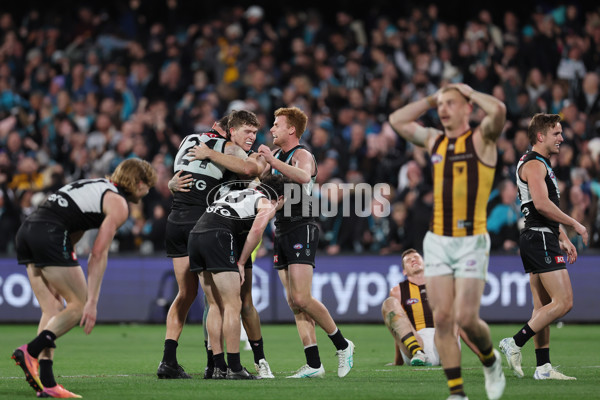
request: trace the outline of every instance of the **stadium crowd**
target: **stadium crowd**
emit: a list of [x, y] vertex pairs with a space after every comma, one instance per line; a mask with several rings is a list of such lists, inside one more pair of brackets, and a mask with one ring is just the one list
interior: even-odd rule
[[[153, 8], [140, 0], [129, 0], [95, 8], [84, 4], [73, 9], [72, 15], [31, 8], [20, 18], [9, 12], [0, 13], [0, 254], [14, 254], [14, 236], [19, 226], [48, 193], [75, 179], [109, 176], [122, 160], [135, 156], [151, 162], [158, 172], [158, 183], [140, 205], [132, 205], [131, 217], [116, 235], [113, 251], [164, 252], [164, 230], [172, 196], [167, 186], [178, 145], [186, 134], [210, 129], [214, 121], [234, 109], [255, 111], [262, 125], [254, 147], [273, 142], [269, 133], [275, 108], [297, 106], [309, 115], [309, 124], [303, 139], [318, 160], [317, 183], [389, 184], [389, 217], [336, 216], [319, 218], [322, 235], [320, 245], [329, 255], [347, 251], [387, 254], [414, 247], [420, 253], [432, 210], [431, 164], [425, 153], [400, 138], [389, 126], [388, 115], [401, 106], [431, 94], [446, 83], [464, 82], [478, 91], [494, 95], [507, 105], [508, 120], [498, 146], [501, 155], [489, 208], [489, 229], [494, 250], [516, 252], [519, 224], [522, 217], [516, 198], [515, 170], [518, 159], [528, 149], [527, 124], [535, 112], [561, 113], [565, 139], [559, 156], [552, 162], [560, 183], [561, 208], [589, 228], [591, 247], [600, 247], [600, 77], [600, 11], [569, 4], [552, 9], [536, 8], [526, 21], [510, 10], [496, 16], [482, 8], [463, 24], [447, 22], [434, 3], [392, 14], [354, 16], [351, 12], [339, 11], [327, 22], [317, 9], [289, 10], [277, 16], [259, 6], [232, 6], [205, 18], [190, 15], [179, 1], [168, 0]], [[317, 191], [321, 203], [333, 208], [358, 201], [352, 191]], [[440, 124], [434, 110], [423, 117], [429, 125]], [[476, 125], [482, 113], [475, 111], [472, 123]], [[86, 253], [85, 240], [79, 250]]]

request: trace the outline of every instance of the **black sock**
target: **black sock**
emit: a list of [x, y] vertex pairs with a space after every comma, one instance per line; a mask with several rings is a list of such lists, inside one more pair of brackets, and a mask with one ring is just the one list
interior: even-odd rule
[[215, 364], [213, 358], [213, 352], [212, 350], [208, 348], [208, 341], [204, 341], [207, 357], [207, 362], [206, 366], [210, 368], [210, 369], [214, 369]]
[[307, 362], [308, 365], [312, 368], [318, 369], [321, 365], [320, 357], [319, 355], [318, 346], [316, 345], [307, 346], [304, 350]]
[[164, 348], [163, 359], [162, 361], [170, 365], [177, 365], [177, 363], [176, 350], [178, 346], [178, 342], [174, 340], [170, 339], [166, 339], [164, 344]]
[[44, 387], [53, 387], [57, 385], [53, 373], [52, 364], [53, 366], [53, 361], [48, 359], [40, 359], [39, 362], [40, 374], [40, 378], [41, 382]]
[[217, 353], [219, 354], [214, 354], [213, 357], [215, 367], [222, 371], [226, 371], [227, 369], [227, 365], [225, 362], [225, 358], [224, 353]]
[[538, 349], [535, 349], [536, 359], [536, 364], [538, 367], [550, 362], [549, 352], [549, 348], [542, 348]]
[[35, 339], [28, 343], [27, 348], [29, 355], [37, 359], [39, 355], [45, 348], [56, 348], [54, 341], [56, 340], [56, 335], [52, 332], [48, 330], [43, 330]]
[[331, 340], [338, 351], [339, 350], [343, 350], [347, 348], [348, 347], [348, 343], [341, 333], [340, 329], [336, 329], [336, 330], [333, 334], [329, 335], [328, 335]]
[[240, 353], [229, 353], [228, 351], [227, 356], [227, 363], [232, 372], [237, 372], [241, 371], [242, 368], [240, 360]]
[[535, 335], [535, 332], [530, 328], [528, 324], [525, 324], [521, 330], [516, 334], [513, 337], [517, 346], [522, 347], [529, 339]]
[[262, 336], [258, 341], [249, 340], [253, 352], [255, 365], [256, 364], [258, 364], [260, 360], [265, 358], [264, 354], [263, 341]]
[[451, 396], [452, 395], [456, 395], [465, 396], [463, 384], [464, 382], [461, 373], [461, 367], [457, 367], [453, 368], [443, 369], [447, 379], [447, 381]]

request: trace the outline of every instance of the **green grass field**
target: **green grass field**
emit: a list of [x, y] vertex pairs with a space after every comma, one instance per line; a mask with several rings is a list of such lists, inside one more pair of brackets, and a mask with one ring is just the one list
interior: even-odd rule
[[[304, 354], [294, 325], [268, 325], [263, 327], [266, 356], [277, 379], [254, 381], [210, 381], [201, 379], [205, 363], [202, 325], [189, 325], [184, 330], [178, 351], [179, 362], [194, 376], [192, 380], [158, 380], [155, 373], [162, 354], [164, 327], [160, 325], [98, 325], [88, 338], [78, 327], [58, 340], [54, 366], [58, 382], [87, 399], [241, 399], [328, 399], [445, 399], [448, 393], [441, 368], [418, 368], [385, 366], [393, 357], [393, 346], [391, 337], [383, 325], [340, 325], [342, 332], [356, 344], [355, 368], [345, 379], [337, 378], [337, 361], [334, 347], [322, 331], [318, 332], [321, 358], [327, 373], [325, 379], [307, 380], [292, 380], [284, 378], [305, 363]], [[507, 383], [504, 399], [600, 399], [600, 325], [566, 325], [560, 329], [552, 328], [551, 360], [565, 373], [577, 377], [577, 381], [536, 381], [532, 378], [535, 362], [533, 343], [527, 343], [523, 353], [523, 364], [526, 377], [521, 379], [514, 378], [503, 360]], [[13, 349], [33, 338], [36, 328], [32, 325], [0, 325], [1, 349], [0, 376], [0, 399], [25, 399], [34, 397], [35, 393], [26, 383], [22, 371], [10, 358]], [[483, 374], [479, 362], [467, 347], [463, 346], [463, 371], [466, 392], [471, 400], [486, 398], [483, 383]], [[513, 335], [518, 325], [495, 325], [491, 327], [495, 346], [502, 337]], [[242, 350], [242, 363], [253, 373], [252, 352]]]

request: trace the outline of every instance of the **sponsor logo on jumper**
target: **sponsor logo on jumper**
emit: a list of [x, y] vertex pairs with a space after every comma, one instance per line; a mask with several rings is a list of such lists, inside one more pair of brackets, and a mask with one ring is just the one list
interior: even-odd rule
[[462, 161], [473, 158], [474, 155], [471, 153], [462, 153], [458, 154], [455, 154], [451, 156], [448, 157], [448, 161], [453, 162]]
[[555, 257], [555, 262], [559, 264], [561, 263], [565, 263], [565, 261], [564, 256], [560, 255]]

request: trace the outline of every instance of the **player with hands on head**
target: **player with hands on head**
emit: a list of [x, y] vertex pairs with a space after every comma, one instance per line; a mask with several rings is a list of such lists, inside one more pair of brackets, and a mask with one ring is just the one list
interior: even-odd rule
[[[484, 372], [486, 393], [489, 399], [500, 399], [506, 386], [499, 352], [494, 350], [488, 325], [479, 316], [480, 303], [484, 288], [489, 261], [490, 239], [487, 230], [487, 203], [492, 188], [497, 160], [497, 140], [503, 130], [506, 119], [506, 106], [493, 96], [474, 90], [466, 84], [458, 83], [440, 88], [435, 94], [410, 103], [395, 111], [389, 117], [390, 125], [406, 140], [428, 151], [432, 165], [433, 179], [433, 210], [431, 224], [423, 242], [426, 284], [429, 302], [433, 312], [435, 328], [435, 341], [441, 360], [450, 393], [449, 400], [466, 400], [461, 369], [461, 355], [458, 343], [456, 326], [462, 329], [479, 351]], [[426, 127], [417, 122], [422, 115], [435, 106], [443, 130], [432, 127]], [[474, 105], [479, 107], [485, 115], [478, 126], [471, 127], [470, 120]]]

